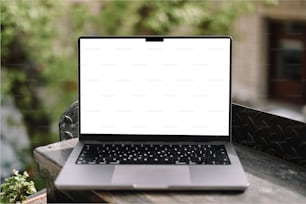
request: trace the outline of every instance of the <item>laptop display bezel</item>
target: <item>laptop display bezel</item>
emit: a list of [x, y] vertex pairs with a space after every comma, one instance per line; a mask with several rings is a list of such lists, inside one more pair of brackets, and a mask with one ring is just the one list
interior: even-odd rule
[[[78, 110], [79, 120], [79, 140], [83, 141], [87, 140], [94, 141], [120, 141], [124, 142], [135, 141], [143, 141], [147, 142], [149, 141], [156, 142], [160, 142], [164, 141], [169, 142], [194, 142], [192, 141], [200, 142], [223, 141], [230, 142], [232, 137], [232, 118], [231, 95], [232, 65], [232, 38], [229, 36], [81, 36], [78, 40], [78, 100], [79, 106]], [[126, 38], [124, 39], [135, 38], [144, 39], [147, 41], [162, 41], [166, 38], [176, 38], [180, 39], [189, 38], [224, 38], [230, 40], [230, 62], [229, 73], [230, 71], [229, 90], [229, 136], [207, 135], [196, 136], [188, 135], [155, 135], [145, 134], [146, 135], [133, 134], [82, 134], [80, 130], [81, 125], [80, 122], [81, 113], [80, 86], [81, 86], [80, 81], [80, 41], [83, 39], [117, 39], [120, 38]]]

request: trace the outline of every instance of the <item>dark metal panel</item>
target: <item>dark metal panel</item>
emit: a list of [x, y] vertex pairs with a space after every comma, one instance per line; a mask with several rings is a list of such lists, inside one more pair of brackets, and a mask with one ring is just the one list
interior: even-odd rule
[[259, 151], [265, 152], [286, 160], [306, 167], [306, 124], [301, 122], [282, 117], [234, 104], [233, 103], [232, 127], [233, 141], [253, 148]]

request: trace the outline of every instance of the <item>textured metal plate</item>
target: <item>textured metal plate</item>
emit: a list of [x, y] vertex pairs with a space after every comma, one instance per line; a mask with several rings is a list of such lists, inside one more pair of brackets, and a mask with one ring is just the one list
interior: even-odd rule
[[256, 110], [233, 104], [232, 107], [232, 121], [233, 127], [232, 131], [233, 137], [233, 141], [253, 148], [260, 151], [265, 152], [300, 165], [306, 167], [306, 124], [301, 122], [296, 121]]
[[79, 124], [78, 107], [79, 109], [78, 101], [76, 101], [68, 107], [61, 117], [59, 123], [59, 130], [60, 140], [65, 140], [73, 138], [79, 137]]

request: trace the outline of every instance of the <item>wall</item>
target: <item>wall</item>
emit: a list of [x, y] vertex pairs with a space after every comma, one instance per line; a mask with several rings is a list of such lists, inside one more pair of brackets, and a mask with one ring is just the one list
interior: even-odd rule
[[267, 102], [268, 96], [268, 75], [267, 42], [268, 38], [267, 21], [268, 19], [279, 20], [293, 20], [306, 21], [306, 0], [297, 0], [295, 1], [279, 1], [279, 6], [263, 6], [261, 2], [257, 2], [256, 8], [251, 14], [243, 15], [235, 22], [234, 27], [233, 59], [233, 84], [232, 82], [233, 97], [234, 101], [254, 106], [261, 106]]

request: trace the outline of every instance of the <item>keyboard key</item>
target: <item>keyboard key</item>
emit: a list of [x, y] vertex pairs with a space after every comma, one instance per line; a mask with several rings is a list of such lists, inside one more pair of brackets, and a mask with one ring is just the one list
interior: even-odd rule
[[229, 165], [230, 161], [226, 152], [224, 145], [187, 145], [179, 144], [181, 145], [149, 144], [151, 145], [143, 144], [99, 144], [101, 145], [93, 144], [85, 144], [76, 162], [78, 164], [106, 165], [108, 164], [112, 165], [125, 164], [162, 164], [185, 165]]

